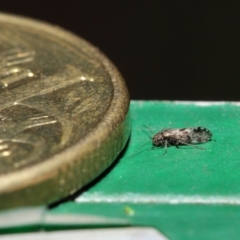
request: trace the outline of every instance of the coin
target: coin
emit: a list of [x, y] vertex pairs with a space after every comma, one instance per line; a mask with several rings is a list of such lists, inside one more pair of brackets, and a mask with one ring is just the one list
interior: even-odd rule
[[0, 209], [4, 208], [52, 203], [75, 192], [98, 176], [113, 162], [126, 144], [130, 131], [130, 124], [128, 111], [129, 103], [128, 92], [124, 81], [120, 74], [111, 62], [97, 49], [84, 40], [60, 28], [37, 21], [12, 15], [0, 14], [0, 26], [1, 30], [0, 41]]

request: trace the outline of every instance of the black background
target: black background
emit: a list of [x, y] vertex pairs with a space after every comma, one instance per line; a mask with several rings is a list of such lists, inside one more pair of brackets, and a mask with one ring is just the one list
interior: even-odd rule
[[102, 50], [113, 62], [118, 68], [126, 80], [132, 99], [199, 100], [240, 100], [240, 48], [240, 1], [217, 1], [185, 0], [133, 1], [129, 0], [119, 1], [106, 1], [102, 0], [94, 1], [69, 0], [67, 1], [5, 0], [0, 3], [0, 11], [31, 17], [46, 21], [60, 26], [84, 38]]

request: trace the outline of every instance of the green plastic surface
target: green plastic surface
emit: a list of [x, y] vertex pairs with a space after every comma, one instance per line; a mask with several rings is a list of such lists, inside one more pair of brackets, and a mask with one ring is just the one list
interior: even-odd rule
[[[93, 185], [79, 196], [76, 203], [67, 203], [52, 210], [59, 213], [68, 212], [90, 214], [103, 216], [127, 218], [131, 224], [154, 226], [171, 239], [240, 239], [240, 207], [240, 112], [240, 105], [228, 103], [184, 102], [131, 101], [132, 131], [131, 137], [125, 151], [118, 160], [116, 164]], [[202, 126], [212, 131], [213, 135], [213, 141], [201, 145], [206, 150], [200, 150], [190, 146], [183, 146], [179, 148], [173, 147], [168, 148], [167, 154], [163, 155], [165, 149], [145, 150], [151, 148], [151, 140], [146, 129], [143, 125], [148, 126], [154, 134], [164, 128], [180, 128]]]
[[[150, 201], [151, 199], [165, 203], [189, 201], [195, 203], [195, 201], [211, 202], [218, 201], [224, 203], [239, 197], [240, 191], [240, 107], [232, 104], [206, 105], [201, 105], [170, 102], [147, 102], [133, 101], [131, 104], [132, 126], [132, 131], [131, 138], [125, 152], [111, 170], [86, 192], [81, 197], [87, 199], [94, 197], [93, 200], [110, 197], [121, 201], [122, 198], [126, 197], [138, 202]], [[201, 150], [191, 146], [173, 147], [169, 147], [166, 155], [164, 155], [164, 149], [160, 148], [151, 151], [151, 140], [147, 134], [143, 125], [149, 126], [154, 134], [164, 128], [179, 128], [199, 126], [204, 126], [213, 132], [213, 141], [200, 145], [206, 150]]]
[[[65, 202], [54, 208], [50, 209], [48, 213], [55, 215], [73, 214], [78, 215], [80, 214], [125, 220], [130, 225], [151, 226], [156, 228], [172, 240], [198, 239], [240, 239], [240, 121], [240, 104], [234, 103], [179, 102], [141, 101], [131, 101], [132, 132], [131, 137], [125, 150], [114, 164], [92, 184], [81, 193], [74, 202]], [[207, 128], [213, 132], [213, 141], [200, 145], [206, 150], [201, 150], [191, 146], [169, 147], [166, 156], [163, 148], [151, 150], [151, 140], [148, 135], [154, 134], [165, 128], [176, 128], [195, 127], [202, 126]], [[153, 133], [149, 133], [144, 125], [150, 128]], [[101, 220], [98, 226], [102, 226]]]

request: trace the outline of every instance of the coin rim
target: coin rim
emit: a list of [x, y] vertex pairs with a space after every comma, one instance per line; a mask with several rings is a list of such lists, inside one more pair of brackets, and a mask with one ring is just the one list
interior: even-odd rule
[[[110, 147], [116, 139], [118, 134], [122, 134], [121, 145], [116, 140], [116, 152], [111, 159], [107, 159], [105, 166], [94, 165], [94, 174], [90, 173], [91, 177], [87, 176], [79, 183], [71, 189], [67, 188], [68, 189], [61, 192], [60, 191], [58, 196], [50, 197], [44, 201], [50, 202], [66, 196], [71, 192], [75, 191], [89, 182], [107, 168], [120, 152], [123, 148], [127, 140], [130, 133], [130, 119], [128, 115], [129, 103], [129, 95], [124, 81], [117, 69], [98, 49], [90, 44], [86, 41], [59, 27], [28, 18], [12, 15], [0, 13], [0, 22], [3, 23], [3, 22], [15, 24], [33, 28], [59, 38], [66, 42], [71, 44], [75, 47], [85, 51], [98, 59], [108, 73], [112, 81], [114, 92], [112, 100], [108, 110], [99, 124], [85, 137], [84, 137], [72, 145], [51, 157], [47, 158], [42, 162], [15, 172], [4, 174], [0, 177], [0, 196], [24, 189], [25, 188], [30, 187], [53, 178], [57, 178], [59, 174], [75, 165], [77, 161], [93, 162], [92, 158], [96, 155], [96, 151], [99, 151], [99, 159], [104, 154], [100, 148], [110, 140], [111, 144], [106, 144]], [[26, 201], [27, 204], [36, 204], [31, 202]], [[41, 203], [40, 198], [35, 203]]]

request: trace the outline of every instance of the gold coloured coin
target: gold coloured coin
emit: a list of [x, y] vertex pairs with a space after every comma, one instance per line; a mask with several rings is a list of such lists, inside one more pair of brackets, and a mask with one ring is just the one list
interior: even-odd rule
[[113, 162], [125, 145], [130, 132], [128, 111], [129, 103], [128, 92], [122, 77], [110, 61], [95, 48], [82, 39], [57, 27], [29, 19], [10, 15], [0, 14], [0, 164], [0, 208], [47, 204], [67, 196], [87, 184], [102, 172]]

